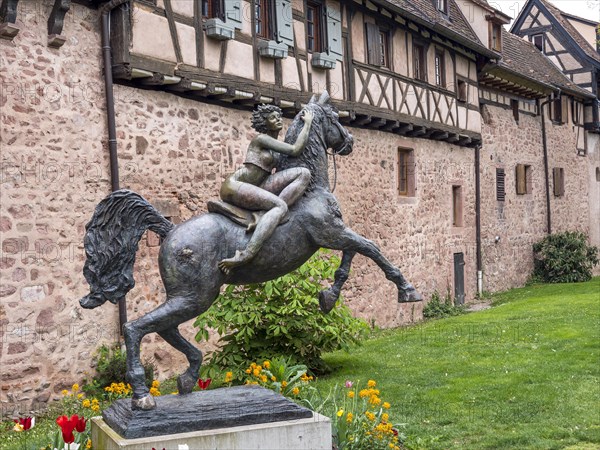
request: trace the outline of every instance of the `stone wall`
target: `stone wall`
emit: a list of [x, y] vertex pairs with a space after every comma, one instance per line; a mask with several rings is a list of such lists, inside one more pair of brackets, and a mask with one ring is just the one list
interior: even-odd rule
[[[523, 285], [530, 276], [533, 266], [532, 244], [545, 236], [547, 232], [547, 213], [541, 123], [540, 117], [521, 113], [518, 125], [514, 120], [512, 110], [488, 104], [484, 106], [483, 146], [481, 152], [481, 188], [482, 250], [484, 273], [484, 290], [493, 292]], [[590, 234], [590, 224], [598, 223], [598, 214], [592, 217], [590, 190], [591, 167], [597, 165], [597, 149], [592, 145], [587, 156], [578, 156], [576, 148], [576, 133], [571, 124], [557, 125], [546, 119], [547, 143], [549, 159], [552, 231], [578, 230]], [[531, 165], [531, 193], [520, 195], [516, 193], [516, 164]], [[552, 170], [556, 166], [565, 170], [565, 196], [555, 197], [553, 193]], [[500, 203], [496, 198], [496, 168], [504, 168], [506, 175], [506, 200]]]

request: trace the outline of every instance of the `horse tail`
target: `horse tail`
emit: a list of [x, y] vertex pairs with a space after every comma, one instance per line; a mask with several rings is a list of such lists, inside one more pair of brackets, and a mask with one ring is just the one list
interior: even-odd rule
[[87, 258], [83, 270], [84, 276], [90, 286], [90, 293], [80, 300], [80, 305], [84, 308], [91, 309], [104, 304], [107, 300], [115, 304], [134, 287], [133, 268], [138, 244], [144, 232], [149, 229], [163, 238], [173, 229], [174, 225], [164, 217], [149, 203], [137, 193], [124, 189], [113, 192], [98, 204], [91, 220], [86, 226], [84, 245]]

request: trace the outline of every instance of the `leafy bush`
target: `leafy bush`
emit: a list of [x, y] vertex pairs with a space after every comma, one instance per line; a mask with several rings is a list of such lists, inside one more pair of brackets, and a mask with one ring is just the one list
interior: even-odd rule
[[465, 312], [464, 306], [461, 305], [455, 306], [448, 289], [444, 300], [442, 301], [440, 294], [435, 290], [430, 300], [423, 309], [423, 314], [424, 318], [441, 318], [459, 315]]
[[[93, 378], [91, 383], [83, 385], [83, 389], [89, 394], [101, 395], [105, 392], [104, 388], [109, 387], [114, 384], [117, 385], [122, 384], [126, 378], [126, 353], [122, 351], [118, 344], [110, 348], [103, 344], [99, 349], [95, 359], [96, 363], [96, 374]], [[143, 363], [146, 375], [146, 383], [148, 387], [151, 387], [154, 380], [154, 375], [156, 368], [152, 361], [146, 360]]]
[[533, 278], [537, 281], [552, 283], [561, 283], [589, 281], [592, 277], [592, 269], [598, 262], [598, 248], [588, 245], [588, 240], [586, 234], [579, 232], [564, 232], [549, 235], [533, 245], [534, 257], [534, 267]]
[[323, 371], [326, 367], [321, 358], [322, 353], [342, 349], [348, 349], [350, 344], [357, 344], [369, 328], [364, 321], [354, 318], [346, 305], [340, 305], [325, 316], [319, 309], [318, 294], [322, 288], [321, 280], [332, 279], [340, 259], [322, 252], [294, 271], [275, 280], [260, 284], [241, 286], [230, 285], [206, 313], [198, 317], [194, 324], [199, 330], [196, 336], [197, 341], [207, 340], [209, 335], [208, 328], [216, 329], [220, 337], [221, 350], [212, 354], [208, 365], [203, 368], [203, 373], [213, 377], [223, 370], [232, 370], [236, 379], [242, 379], [244, 371], [253, 361], [267, 360], [279, 357], [290, 358], [290, 364], [304, 364], [313, 372]]

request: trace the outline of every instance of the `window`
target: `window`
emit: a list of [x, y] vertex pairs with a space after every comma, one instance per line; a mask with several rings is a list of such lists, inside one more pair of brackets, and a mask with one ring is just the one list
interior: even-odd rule
[[307, 3], [306, 16], [307, 50], [311, 52], [322, 52], [322, 41], [323, 37], [322, 26], [322, 12], [321, 5], [311, 2]]
[[389, 36], [389, 31], [374, 24], [370, 23], [366, 23], [367, 48], [368, 56], [368, 63], [377, 66], [389, 68], [391, 67], [390, 62]]
[[532, 191], [531, 166], [522, 164], [517, 164], [516, 169], [516, 193], [519, 195], [530, 194]]
[[456, 185], [452, 187], [452, 222], [453, 226], [458, 227], [463, 227], [463, 214], [462, 191], [462, 186]]
[[490, 21], [489, 24], [489, 45], [491, 49], [499, 52], [502, 51], [502, 44], [501, 40], [502, 26], [501, 24]]
[[460, 80], [457, 80], [457, 100], [460, 102], [466, 102], [467, 100], [467, 85], [466, 81], [462, 80], [458, 79]]
[[397, 181], [398, 191], [398, 195], [406, 197], [415, 197], [415, 174], [414, 151], [411, 149], [398, 148], [398, 177]]
[[443, 13], [447, 15], [448, 13], [448, 0], [436, 0], [436, 5], [438, 10]]
[[511, 99], [511, 106], [513, 114], [514, 119], [517, 124], [518, 124], [519, 120], [519, 101], [515, 99]]
[[442, 87], [446, 87], [445, 72], [445, 58], [443, 50], [436, 50], [435, 55], [435, 77], [436, 85]]
[[542, 34], [532, 35], [532, 43], [542, 52], [544, 52], [544, 35]]
[[564, 184], [564, 168], [553, 168], [553, 177], [554, 197], [560, 197], [564, 196], [565, 191]]
[[223, 11], [222, 2], [219, 0], [202, 0], [201, 4], [202, 12], [202, 17], [207, 18], [219, 18], [223, 19]]
[[414, 78], [418, 80], [425, 81], [427, 80], [426, 61], [426, 55], [425, 46], [420, 44], [414, 44], [413, 49], [413, 70]]
[[267, 39], [270, 39], [271, 35], [270, 26], [270, 13], [268, 7], [271, 2], [267, 0], [255, 0], [255, 31], [257, 36]]
[[505, 201], [505, 170], [502, 168], [497, 168], [496, 171], [496, 195], [497, 201]]
[[562, 97], [557, 98], [552, 102], [552, 106], [551, 119], [555, 122], [561, 124], [567, 122], [568, 118], [568, 97], [564, 96], [560, 96]]

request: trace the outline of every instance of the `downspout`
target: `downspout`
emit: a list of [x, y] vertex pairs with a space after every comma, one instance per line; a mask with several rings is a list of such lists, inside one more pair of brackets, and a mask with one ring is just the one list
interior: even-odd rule
[[[553, 101], [550, 97], [548, 99], [541, 103], [540, 106], [541, 123], [542, 131], [543, 158], [544, 160], [545, 182], [546, 197], [547, 213], [547, 234], [551, 234], [552, 231], [551, 226], [551, 215], [550, 192], [549, 167], [548, 151], [547, 144], [546, 132], [545, 123], [544, 106]], [[560, 98], [561, 91], [559, 89], [557, 98]]]
[[[116, 133], [115, 111], [113, 87], [112, 66], [112, 62], [110, 42], [109, 17], [112, 10], [117, 7], [128, 2], [130, 0], [112, 0], [100, 7], [101, 19], [101, 38], [104, 68], [105, 88], [107, 115], [109, 155], [111, 179], [111, 191], [119, 190], [119, 174]], [[118, 301], [119, 313], [119, 336], [122, 337], [122, 330], [123, 326], [127, 321], [127, 315], [126, 300], [124, 296]]]
[[482, 263], [481, 240], [481, 193], [480, 191], [481, 187], [480, 180], [480, 154], [482, 146], [481, 143], [475, 147], [475, 210], [476, 232], [476, 258], [477, 280], [477, 291], [480, 298], [483, 294], [483, 276]]

